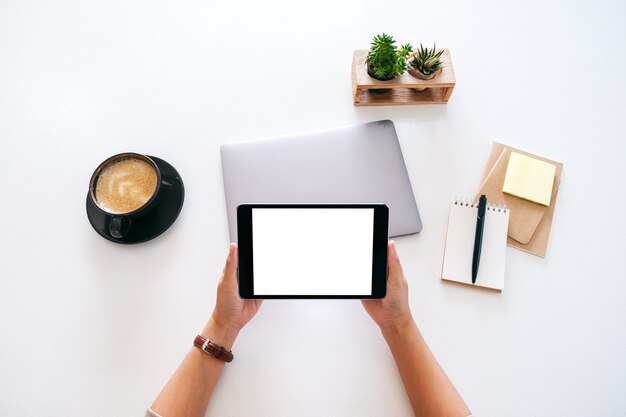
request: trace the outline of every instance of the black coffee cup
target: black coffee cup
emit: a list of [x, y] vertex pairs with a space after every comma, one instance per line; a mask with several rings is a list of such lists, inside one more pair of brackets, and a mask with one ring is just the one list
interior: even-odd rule
[[184, 198], [184, 187], [179, 174], [171, 165], [159, 158], [128, 152], [115, 155], [102, 162], [94, 172], [89, 183], [89, 191], [87, 197], [87, 215], [92, 226], [100, 235], [113, 242], [126, 244], [147, 241], [163, 233], [176, 219], [181, 210]]

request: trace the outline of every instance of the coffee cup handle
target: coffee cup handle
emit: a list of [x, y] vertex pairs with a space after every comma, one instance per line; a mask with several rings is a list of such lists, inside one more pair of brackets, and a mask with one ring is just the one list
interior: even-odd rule
[[[110, 222], [109, 229], [110, 234], [115, 238], [123, 238], [125, 233], [125, 232], [122, 231], [122, 227], [123, 219], [120, 217], [112, 217]], [[128, 220], [128, 224], [129, 226], [131, 221], [129, 218]], [[128, 230], [128, 227], [126, 227], [126, 230]]]

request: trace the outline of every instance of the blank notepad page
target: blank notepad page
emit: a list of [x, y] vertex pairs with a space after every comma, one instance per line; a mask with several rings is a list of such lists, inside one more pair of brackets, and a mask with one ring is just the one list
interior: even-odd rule
[[467, 203], [458, 201], [451, 204], [442, 271], [442, 279], [502, 291], [504, 284], [505, 258], [506, 253], [509, 212], [506, 208], [488, 206], [486, 210], [480, 264], [475, 284], [472, 284], [472, 261], [478, 209], [476, 203]]

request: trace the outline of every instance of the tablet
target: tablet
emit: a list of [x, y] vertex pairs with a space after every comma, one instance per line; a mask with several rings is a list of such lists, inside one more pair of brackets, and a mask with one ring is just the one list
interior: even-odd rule
[[384, 298], [386, 289], [388, 226], [389, 212], [385, 204], [242, 204], [237, 209], [239, 256], [238, 261], [239, 291], [242, 299], [277, 299], [322, 298], [362, 299]]

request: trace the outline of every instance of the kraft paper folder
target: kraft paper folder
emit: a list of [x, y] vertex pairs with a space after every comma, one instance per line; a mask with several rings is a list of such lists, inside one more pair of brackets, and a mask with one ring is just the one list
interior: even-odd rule
[[[489, 203], [506, 205], [510, 212], [508, 235], [508, 245], [542, 257], [545, 256], [547, 247], [560, 183], [563, 164], [558, 162], [529, 153], [494, 141], [491, 147], [490, 153], [481, 178], [481, 185], [477, 195], [486, 194]], [[502, 191], [511, 152], [516, 152], [555, 165], [556, 169], [550, 204], [546, 206], [507, 194]]]

